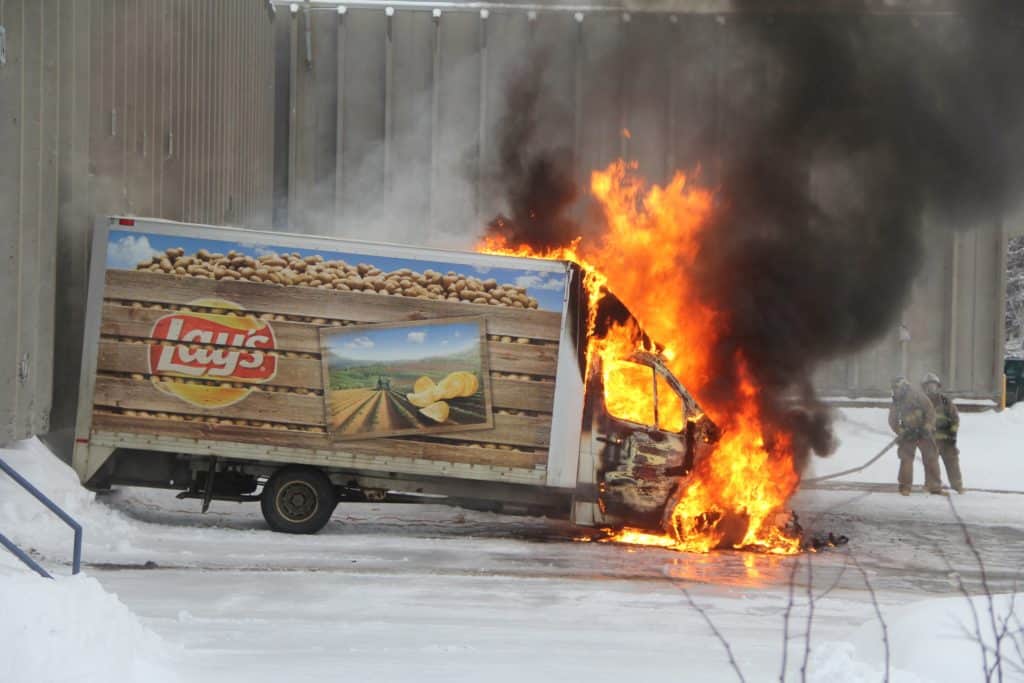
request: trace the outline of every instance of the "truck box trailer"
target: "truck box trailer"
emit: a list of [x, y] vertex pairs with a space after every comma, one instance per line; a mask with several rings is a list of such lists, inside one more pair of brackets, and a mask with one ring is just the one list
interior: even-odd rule
[[204, 511], [212, 500], [259, 501], [271, 529], [306, 534], [323, 528], [339, 500], [405, 501], [421, 499], [496, 510], [566, 516], [580, 524], [658, 527], [667, 501], [715, 437], [715, 428], [654, 352], [631, 353], [616, 370], [650, 377], [650, 419], [623, 419], [608, 409], [600, 363], [587, 360], [589, 338], [605, 324], [636, 323], [610, 292], [592, 312], [580, 268], [571, 262], [510, 257], [123, 217], [101, 219], [94, 231], [79, 404], [73, 464], [83, 483], [94, 490], [123, 485], [171, 488], [202, 501]]

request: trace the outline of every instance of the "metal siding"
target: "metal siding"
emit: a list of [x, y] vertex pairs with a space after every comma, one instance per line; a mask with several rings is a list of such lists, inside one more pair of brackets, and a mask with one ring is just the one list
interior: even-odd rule
[[[13, 337], [0, 346], [0, 444], [24, 436], [18, 424], [18, 360], [20, 353], [20, 336], [17, 325], [20, 303], [20, 277], [19, 266], [21, 231], [21, 154], [22, 122], [20, 107], [23, 73], [21, 47], [23, 40], [22, 3], [5, 2], [0, 5], [0, 24], [6, 28], [7, 57], [6, 64], [0, 67], [0, 91], [6, 94], [0, 98], [0, 149], [4, 149], [4, 157], [0, 162], [0, 223], [3, 227], [0, 237], [0, 274], [3, 290], [10, 294], [0, 298], [0, 319], [8, 322], [7, 328]], [[13, 98], [8, 93], [17, 94]]]
[[[385, 15], [382, 11], [349, 11], [345, 19], [344, 72], [345, 90], [337, 105], [342, 107], [345, 125], [341, 133], [345, 158], [342, 181], [342, 197], [345, 213], [335, 219], [351, 216], [354, 221], [344, 226], [342, 234], [368, 238], [358, 224], [359, 217], [372, 209], [373, 205], [382, 201], [384, 170], [383, 140], [384, 126], [384, 78]], [[290, 182], [296, 185], [306, 184], [315, 185], [320, 179], [314, 177], [309, 182], [302, 176], [293, 176]], [[313, 103], [303, 100], [299, 106], [304, 112]], [[303, 71], [303, 76], [315, 76], [316, 71]], [[323, 229], [333, 232], [335, 226], [325, 225]], [[316, 207], [305, 207], [307, 211], [316, 212]], [[305, 229], [313, 233], [312, 224]]]
[[271, 14], [262, 0], [235, 0], [213, 3], [202, 0], [0, 0], [0, 24], [7, 28], [8, 63], [0, 68], [0, 234], [0, 284], [7, 294], [0, 303], [0, 318], [7, 324], [0, 340], [0, 444], [48, 431], [53, 395], [52, 440], [66, 453], [73, 426], [79, 374], [90, 231], [95, 214], [128, 213], [265, 227], [271, 223], [273, 158], [274, 52]]
[[433, 192], [438, 199], [435, 203], [435, 228], [439, 233], [463, 234], [479, 223], [476, 204], [475, 187], [463, 181], [462, 173], [475, 180], [478, 167], [479, 131], [480, 74], [481, 62], [477, 59], [481, 27], [479, 14], [468, 12], [444, 13], [440, 20], [440, 70], [437, 83], [440, 105], [438, 112], [438, 166], [440, 171]]
[[[546, 46], [544, 119], [557, 120], [576, 159], [580, 185], [587, 186], [590, 172], [621, 156], [638, 161], [642, 175], [661, 184], [677, 169], [698, 173], [701, 182], [713, 187], [718, 181], [720, 156], [743, 145], [743, 118], [771, 103], [758, 95], [781, 76], [744, 37], [743, 22], [765, 21], [763, 16], [721, 10], [720, 3], [675, 2], [663, 6], [680, 14], [634, 12], [627, 20], [622, 11], [539, 11], [531, 18], [526, 11], [492, 4], [485, 20], [478, 5], [444, 4], [435, 18], [426, 2], [415, 9], [396, 2], [392, 18], [385, 13], [386, 4], [350, 3], [344, 16], [327, 6], [302, 6], [312, 17], [314, 61], [307, 69], [301, 25], [293, 35], [294, 113], [290, 138], [295, 161], [287, 181], [291, 191], [289, 217], [291, 228], [302, 232], [364, 236], [370, 219], [377, 237], [388, 239], [416, 234], [423, 243], [462, 244], [500, 207], [486, 184], [498, 161], [498, 132], [506, 77], [532, 46]], [[993, 397], [998, 393], [999, 337], [998, 293], [1003, 285], [999, 232], [992, 230], [962, 232], [955, 239], [940, 225], [929, 231], [926, 257], [903, 317], [912, 337], [904, 346], [897, 326], [863, 351], [824, 365], [818, 374], [818, 388], [832, 395], [886, 396], [892, 376], [906, 372], [913, 380], [927, 370], [950, 375], [949, 388], [964, 396]], [[880, 30], [901, 30], [906, 18], [878, 16]], [[776, 31], [808, 18], [798, 14], [775, 16]], [[388, 216], [423, 216], [413, 232], [396, 217], [392, 235]], [[948, 29], [948, 18], [938, 17], [933, 30]], [[670, 36], [672, 50], [658, 50]]]
[[[429, 217], [430, 206], [431, 122], [431, 98], [430, 93], [433, 63], [433, 31], [432, 18], [429, 13], [397, 13], [393, 22], [393, 79], [395, 83], [406, 84], [410, 86], [394, 88], [392, 121], [393, 139], [391, 147], [392, 165], [401, 171], [392, 175], [392, 205], [398, 204], [402, 213]], [[405, 182], [412, 175], [418, 176], [419, 182]], [[406, 173], [405, 169], [417, 169], [415, 174]]]
[[[88, 156], [90, 137], [90, 113], [95, 99], [94, 90], [90, 85], [94, 53], [92, 35], [93, 22], [98, 14], [97, 3], [62, 0], [60, 125], [57, 233], [57, 280], [61, 283], [56, 290], [55, 305], [60, 333], [55, 338], [55, 359], [71, 360], [70, 366], [64, 363], [55, 363], [53, 369], [53, 383], [55, 387], [67, 387], [77, 382], [77, 360], [80, 354], [80, 338], [76, 333], [84, 325], [89, 249], [87, 232], [78, 221], [91, 221], [93, 198], [93, 177]], [[73, 403], [58, 400], [53, 403], [52, 424], [57, 425], [70, 425], [76, 416]], [[69, 283], [82, 283], [76, 287]]]
[[7, 64], [0, 67], [0, 145], [5, 154], [0, 163], [0, 240], [0, 285], [5, 293], [0, 308], [6, 331], [0, 349], [0, 444], [45, 430], [49, 423], [52, 358], [58, 148], [59, 142], [61, 39], [60, 6], [56, 0], [24, 1], [7, 0], [0, 5], [0, 25], [5, 26], [7, 39]]

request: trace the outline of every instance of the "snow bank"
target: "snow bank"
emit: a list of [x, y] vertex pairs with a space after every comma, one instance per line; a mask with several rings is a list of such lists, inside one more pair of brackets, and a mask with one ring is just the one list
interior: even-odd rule
[[[78, 683], [120, 681], [152, 681], [158, 683], [176, 680], [169, 671], [167, 650], [160, 638], [142, 626], [137, 617], [113, 595], [106, 592], [96, 580], [83, 575], [60, 576], [69, 572], [49, 558], [42, 562], [58, 579], [49, 581], [31, 572], [5, 550], [0, 548], [0, 641], [5, 655], [0, 658], [0, 681], [15, 683], [34, 681], [74, 681]], [[93, 495], [81, 487], [73, 471], [54, 456], [37, 440], [30, 440], [9, 449], [0, 449], [0, 456], [79, 521], [88, 532], [102, 524], [115, 533], [128, 525], [123, 518], [93, 500]], [[20, 546], [50, 558], [61, 558], [70, 564], [73, 534], [70, 529], [4, 474], [0, 473], [0, 529]]]
[[[975, 624], [971, 606], [977, 611], [982, 637], [989, 652], [988, 663], [990, 671], [994, 663], [995, 639], [988, 603], [984, 597], [975, 597], [969, 602], [960, 596], [923, 601], [885, 612], [894, 682], [928, 681], [938, 683], [949, 681], [984, 681], [982, 655], [975, 633]], [[859, 660], [880, 671], [883, 667], [884, 651], [879, 623], [872, 621], [860, 627], [851, 638]], [[1011, 621], [1011, 635], [1001, 642], [1001, 653], [1003, 660], [1003, 682], [1008, 683], [1024, 681], [1024, 662], [1017, 647], [1024, 648], [1024, 636], [1019, 618]], [[1024, 594], [994, 596], [994, 606], [998, 630], [1013, 610], [1015, 603], [1018, 616], [1024, 609]], [[913, 671], [914, 675], [903, 673]]]
[[[85, 528], [84, 541], [87, 545], [94, 544], [101, 539], [108, 545], [112, 539], [121, 539], [115, 542], [125, 543], [132, 534], [132, 523], [120, 513], [95, 501], [95, 495], [82, 487], [74, 471], [50, 452], [38, 439], [30, 439], [7, 449], [0, 449], [0, 456], [34, 485], [79, 522]], [[72, 530], [7, 476], [0, 472], [0, 529], [23, 548], [32, 547], [38, 554], [70, 564], [73, 535]]]
[[[1024, 458], [1019, 457], [1024, 444], [1024, 402], [1002, 412], [962, 413], [959, 440], [961, 466], [966, 488], [1024, 491]], [[894, 437], [887, 423], [888, 410], [880, 408], [840, 409], [835, 426], [841, 444], [836, 453], [826, 458], [813, 458], [805, 477], [812, 478], [863, 465]], [[894, 448], [868, 469], [832, 481], [849, 482], [895, 483], [898, 463]], [[923, 482], [923, 471], [919, 457], [914, 482]]]
[[74, 681], [78, 683], [121, 681], [168, 682], [178, 680], [170, 673], [168, 652], [160, 638], [142, 626], [137, 617], [114, 596], [106, 592], [96, 580], [82, 575], [48, 580], [26, 571], [16, 570], [6, 561], [0, 568], [0, 602], [3, 606], [3, 615], [0, 619], [0, 637], [5, 653], [0, 659], [0, 680], [11, 683], [35, 681]]

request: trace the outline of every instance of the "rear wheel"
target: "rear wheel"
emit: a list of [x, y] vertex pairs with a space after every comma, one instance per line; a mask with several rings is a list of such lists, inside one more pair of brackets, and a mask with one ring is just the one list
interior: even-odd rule
[[319, 469], [303, 467], [286, 467], [274, 473], [264, 487], [261, 496], [261, 507], [264, 518], [271, 529], [281, 532], [300, 534], [315, 534], [327, 524], [337, 504], [337, 494], [328, 477]]

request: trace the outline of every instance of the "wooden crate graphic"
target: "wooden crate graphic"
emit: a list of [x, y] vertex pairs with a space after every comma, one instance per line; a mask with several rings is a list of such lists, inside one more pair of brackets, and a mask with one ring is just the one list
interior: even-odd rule
[[[560, 313], [504, 303], [443, 300], [362, 291], [194, 276], [177, 272], [107, 270], [92, 424], [93, 431], [177, 436], [181, 438], [345, 452], [517, 468], [543, 468], [547, 460], [561, 319]], [[357, 325], [479, 316], [487, 321], [486, 361], [491, 391], [492, 428], [423, 436], [411, 435], [336, 443], [329, 437], [325, 418], [320, 329]], [[180, 358], [213, 357], [224, 360], [231, 351], [250, 352], [252, 344], [228, 333], [171, 340], [153, 338], [155, 324], [181, 314], [206, 316], [215, 322], [231, 318], [247, 320], [256, 331], [264, 324], [273, 331], [273, 348], [264, 352], [275, 360], [271, 378], [188, 377], [184, 372], [165, 373], [154, 367], [154, 354], [170, 346]], [[210, 386], [242, 397], [225, 405], [208, 407], [180, 398], [193, 390], [181, 387], [201, 387], [197, 392], [215, 395]]]

